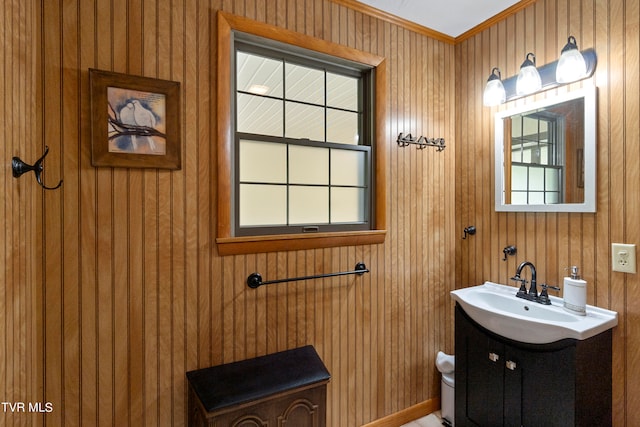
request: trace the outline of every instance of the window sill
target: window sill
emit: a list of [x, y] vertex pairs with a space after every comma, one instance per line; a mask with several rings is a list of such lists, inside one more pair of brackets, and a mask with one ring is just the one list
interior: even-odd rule
[[378, 244], [384, 242], [387, 230], [371, 230], [369, 231], [341, 232], [325, 233], [299, 234], [264, 236], [234, 237], [222, 237], [216, 239], [219, 254], [223, 256], [245, 254], [269, 252], [299, 250], [345, 246]]

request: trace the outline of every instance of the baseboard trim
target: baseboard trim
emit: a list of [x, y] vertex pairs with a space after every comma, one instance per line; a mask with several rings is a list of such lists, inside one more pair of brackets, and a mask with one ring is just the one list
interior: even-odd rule
[[379, 419], [364, 425], [361, 427], [398, 427], [409, 422], [428, 415], [429, 414], [440, 409], [440, 398], [435, 398], [417, 404], [398, 412]]

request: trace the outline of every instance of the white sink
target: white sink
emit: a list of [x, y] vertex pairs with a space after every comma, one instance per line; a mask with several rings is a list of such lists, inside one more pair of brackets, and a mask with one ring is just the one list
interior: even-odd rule
[[586, 316], [573, 314], [563, 309], [563, 299], [550, 295], [551, 305], [546, 305], [516, 297], [517, 288], [486, 281], [483, 285], [460, 289], [451, 292], [452, 297], [472, 319], [485, 328], [497, 334], [516, 341], [534, 344], [545, 344], [568, 338], [584, 340], [616, 326], [618, 321], [616, 312], [589, 305], [586, 308]]

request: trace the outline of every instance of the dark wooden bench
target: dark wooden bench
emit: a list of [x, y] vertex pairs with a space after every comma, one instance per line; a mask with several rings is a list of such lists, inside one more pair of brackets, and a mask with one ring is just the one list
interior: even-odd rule
[[189, 387], [188, 396], [189, 426], [222, 426], [245, 427], [285, 425], [299, 427], [311, 426], [322, 427], [326, 425], [326, 386], [330, 379], [330, 375], [314, 348], [307, 346], [237, 362], [191, 371], [186, 374]]

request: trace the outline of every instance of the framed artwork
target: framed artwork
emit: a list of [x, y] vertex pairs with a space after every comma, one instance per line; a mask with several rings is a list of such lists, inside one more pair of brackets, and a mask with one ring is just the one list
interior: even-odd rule
[[180, 92], [180, 83], [171, 81], [91, 69], [89, 69], [90, 92], [92, 161], [93, 166], [181, 169]]

